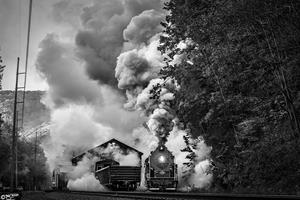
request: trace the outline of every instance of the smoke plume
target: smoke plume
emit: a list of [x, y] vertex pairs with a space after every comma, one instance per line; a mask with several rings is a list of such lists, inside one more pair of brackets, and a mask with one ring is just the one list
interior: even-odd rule
[[[192, 170], [188, 169], [183, 163], [190, 161], [185, 157], [189, 154], [180, 150], [186, 147], [183, 137], [188, 135], [187, 132], [179, 129], [175, 112], [171, 109], [171, 103], [174, 99], [174, 93], [180, 89], [175, 80], [171, 79], [159, 79], [158, 74], [159, 70], [164, 66], [163, 57], [157, 49], [159, 45], [159, 38], [161, 30], [160, 22], [164, 19], [164, 13], [151, 10], [142, 13], [138, 16], [132, 18], [131, 22], [123, 32], [124, 39], [125, 41], [123, 51], [118, 58], [117, 65], [115, 71], [115, 75], [118, 81], [118, 87], [126, 91], [127, 101], [124, 107], [142, 111], [148, 117], [147, 126], [152, 134], [158, 139], [158, 143], [167, 146], [175, 156], [175, 161], [179, 167], [179, 185], [189, 184], [201, 188], [207, 186], [211, 180], [211, 175], [206, 173], [209, 166], [209, 159], [210, 148], [206, 146], [204, 142], [198, 140], [190, 141], [196, 146], [194, 149], [196, 155], [195, 166]], [[180, 62], [184, 55], [177, 57], [174, 62]], [[184, 172], [189, 172], [188, 178], [183, 180]], [[179, 48], [185, 48], [184, 41], [179, 46]], [[196, 180], [201, 179], [201, 181]]]
[[81, 18], [82, 29], [77, 33], [75, 41], [78, 48], [78, 53], [79, 57], [86, 61], [86, 69], [89, 77], [102, 83], [115, 85], [116, 81], [114, 77], [114, 69], [117, 56], [121, 53], [123, 46], [123, 31], [128, 25], [131, 19], [145, 10], [154, 9], [161, 10], [161, 4], [160, 0], [145, 1], [133, 0], [129, 1], [111, 0], [103, 0], [101, 1], [93, 1], [92, 5], [84, 7], [82, 11]]
[[74, 48], [70, 44], [64, 43], [59, 40], [59, 36], [54, 34], [48, 34], [43, 41], [42, 40], [39, 46], [41, 50], [38, 55], [36, 62], [36, 67], [38, 71], [39, 71], [43, 78], [45, 78], [50, 88], [47, 95], [46, 99], [49, 100], [45, 103], [50, 107], [55, 107], [60, 106], [66, 103], [79, 103], [86, 102], [94, 104], [102, 99], [99, 87], [96, 82], [91, 80], [86, 76], [84, 76], [84, 71], [80, 65], [83, 63], [75, 57], [73, 52]]
[[[51, 109], [51, 119], [50, 134], [42, 144], [51, 170], [65, 163], [71, 167], [71, 158], [112, 138], [116, 138], [136, 148], [144, 153], [143, 160], [156, 148], [159, 143], [164, 144], [172, 151], [176, 158], [176, 162], [180, 167], [180, 181], [185, 169], [183, 164], [186, 160], [186, 153], [179, 151], [186, 146], [182, 137], [188, 134], [184, 131], [179, 129], [175, 114], [170, 105], [174, 97], [174, 92], [180, 89], [175, 80], [169, 79], [165, 80], [158, 77], [158, 73], [164, 65], [163, 57], [157, 49], [162, 29], [160, 22], [164, 20], [163, 2], [159, 0], [144, 1], [138, 0], [91, 0], [84, 2], [77, 0], [73, 1], [63, 0], [53, 5], [53, 20], [70, 27], [69, 32], [65, 33], [49, 33], [40, 44], [40, 50], [36, 62], [36, 67], [49, 86], [49, 90], [43, 100], [46, 105]], [[103, 190], [102, 186], [90, 171], [96, 161], [94, 157], [85, 157], [76, 167], [69, 171], [70, 180], [67, 187], [76, 190]], [[208, 185], [209, 179], [201, 169], [206, 169], [208, 165], [202, 154], [208, 155], [209, 151], [205, 150], [205, 142], [194, 150], [199, 156], [189, 180], [201, 187]], [[105, 151], [111, 151], [114, 158], [122, 165], [138, 165], [138, 157], [132, 152], [123, 152], [116, 148], [112, 148]], [[141, 125], [147, 120], [145, 127]], [[202, 181], [198, 184], [199, 176]]]

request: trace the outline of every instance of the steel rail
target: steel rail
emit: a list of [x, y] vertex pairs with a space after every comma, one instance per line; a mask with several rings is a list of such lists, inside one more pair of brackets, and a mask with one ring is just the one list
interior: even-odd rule
[[194, 193], [172, 192], [174, 193], [166, 192], [117, 192], [113, 191], [109, 192], [98, 192], [76, 191], [69, 191], [69, 193], [74, 194], [84, 195], [97, 196], [107, 196], [116, 198], [120, 198], [143, 199], [167, 199], [171, 198], [180, 199], [244, 199], [248, 200], [253, 199], [275, 199], [273, 200], [283, 199], [300, 200], [300, 196], [292, 195], [269, 195], [239, 194], [235, 194], [213, 193]]

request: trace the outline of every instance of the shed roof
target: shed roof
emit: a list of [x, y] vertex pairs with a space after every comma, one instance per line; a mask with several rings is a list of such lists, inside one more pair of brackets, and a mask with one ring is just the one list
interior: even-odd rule
[[105, 148], [110, 143], [116, 143], [120, 145], [120, 146], [126, 148], [124, 149], [129, 149], [134, 151], [138, 153], [140, 157], [141, 155], [142, 157], [143, 153], [132, 147], [125, 144], [114, 138], [113, 138], [111, 139], [106, 142], [91, 149], [90, 149], [83, 153], [73, 157], [72, 160], [72, 161], [74, 160], [78, 161], [78, 159], [80, 160], [86, 153], [87, 152], [91, 153], [96, 149], [100, 147], [104, 147]]
[[143, 155], [143, 153], [132, 147], [127, 145], [126, 144], [121, 142], [118, 140], [114, 138], [112, 138], [112, 139], [94, 148], [101, 147], [106, 147], [109, 143], [113, 143], [114, 142], [120, 145], [121, 146], [126, 147], [124, 148], [130, 149], [136, 152], [140, 155]]

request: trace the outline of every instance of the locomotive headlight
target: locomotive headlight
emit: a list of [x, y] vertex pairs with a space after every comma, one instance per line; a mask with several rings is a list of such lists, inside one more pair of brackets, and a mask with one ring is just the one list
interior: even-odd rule
[[165, 157], [161, 155], [158, 159], [158, 160], [160, 163], [164, 163], [166, 159]]

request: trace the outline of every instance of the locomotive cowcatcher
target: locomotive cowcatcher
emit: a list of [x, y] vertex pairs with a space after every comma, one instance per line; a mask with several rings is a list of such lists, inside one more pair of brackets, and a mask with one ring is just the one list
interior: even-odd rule
[[174, 157], [170, 151], [168, 150], [164, 144], [160, 144], [155, 150], [151, 152], [150, 156], [145, 160], [145, 175], [147, 185], [149, 190], [155, 191], [162, 191], [171, 190], [175, 191], [177, 188], [178, 181], [177, 166], [174, 161]]

